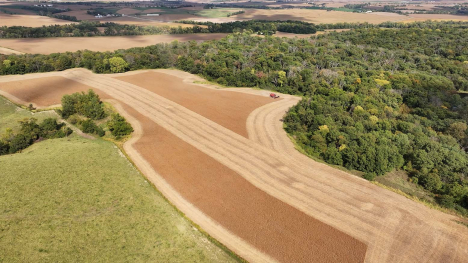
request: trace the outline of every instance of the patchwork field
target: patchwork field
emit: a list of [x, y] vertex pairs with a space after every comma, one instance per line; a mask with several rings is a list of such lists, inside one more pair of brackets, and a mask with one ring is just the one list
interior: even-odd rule
[[[0, 203], [2, 208], [0, 216], [0, 262], [12, 262], [113, 261], [149, 261], [182, 262], [192, 261], [201, 262], [234, 262], [235, 260], [213, 244], [174, 209], [129, 162], [112, 143], [102, 140], [91, 140], [72, 135], [68, 138], [47, 140], [33, 145], [21, 153], [12, 155], [0, 156], [0, 177], [2, 181]], [[32, 114], [28, 111], [21, 110], [0, 96], [0, 125], [2, 129], [26, 117], [45, 118], [48, 113]]]
[[[252, 261], [315, 262], [462, 262], [468, 255], [468, 228], [454, 222], [457, 218], [426, 207], [397, 194], [380, 188], [362, 179], [312, 160], [297, 152], [282, 127], [281, 119], [287, 109], [298, 101], [298, 97], [281, 95], [281, 99], [265, 104], [268, 91], [245, 89], [230, 89], [216, 90], [211, 86], [192, 83], [201, 79], [190, 74], [171, 70], [154, 70], [111, 75], [96, 75], [80, 68], [62, 72], [0, 77], [1, 86], [11, 81], [36, 81], [44, 77], [61, 77], [78, 82], [112, 98], [115, 106], [132, 124], [136, 130], [134, 138], [124, 145], [125, 150], [152, 183], [176, 206], [211, 235], [245, 258]], [[234, 106], [226, 108], [226, 103], [244, 103], [255, 109], [245, 118], [247, 110]], [[222, 123], [223, 115], [239, 124], [230, 127]], [[211, 115], [201, 107], [205, 105], [219, 114]], [[243, 124], [248, 136], [240, 130]], [[30, 86], [30, 90], [43, 88]]]
[[175, 40], [182, 41], [203, 41], [215, 39], [220, 39], [228, 34], [218, 33], [216, 34], [189, 34], [155, 35], [133, 36], [97, 37], [74, 37], [52, 38], [40, 38], [18, 39], [0, 39], [0, 46], [8, 48], [13, 48], [18, 51], [26, 53], [41, 54], [48, 54], [71, 51], [72, 52], [85, 49], [93, 51], [113, 51], [119, 49], [127, 49], [133, 47], [143, 47], [160, 43], [168, 43]]

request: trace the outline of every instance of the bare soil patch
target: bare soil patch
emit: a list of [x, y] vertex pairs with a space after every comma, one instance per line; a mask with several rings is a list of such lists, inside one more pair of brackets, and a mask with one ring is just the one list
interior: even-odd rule
[[[60, 104], [62, 96], [66, 94], [71, 94], [77, 92], [85, 92], [92, 88], [83, 84], [73, 81], [63, 77], [56, 76], [54, 77], [48, 77], [33, 79], [15, 81], [3, 83], [0, 84], [0, 90], [13, 96], [18, 99], [17, 102], [27, 105], [30, 103], [38, 108], [42, 108]], [[103, 98], [110, 98], [106, 94], [98, 90], [94, 90]]]
[[74, 22], [51, 18], [46, 16], [30, 15], [10, 15], [0, 12], [0, 26], [16, 26], [35, 27], [39, 27], [51, 25], [59, 25], [70, 24]]
[[174, 78], [174, 76], [157, 72], [147, 72], [143, 73], [135, 74], [115, 78], [142, 87], [168, 99], [221, 125], [247, 138], [248, 136], [246, 126], [246, 122], [249, 115], [254, 109], [274, 101], [270, 97], [252, 95], [236, 92], [210, 89], [186, 83], [180, 78]]
[[119, 49], [125, 49], [133, 47], [143, 47], [160, 43], [168, 43], [175, 40], [182, 41], [203, 41], [215, 39], [220, 39], [228, 34], [219, 33], [217, 34], [196, 34], [164, 35], [127, 36], [103, 37], [72, 37], [50, 38], [7, 39], [0, 39], [0, 46], [9, 48], [13, 48], [18, 51], [26, 53], [41, 54], [47, 54], [65, 52], [69, 51], [72, 52], [80, 50], [103, 51], [113, 51]]

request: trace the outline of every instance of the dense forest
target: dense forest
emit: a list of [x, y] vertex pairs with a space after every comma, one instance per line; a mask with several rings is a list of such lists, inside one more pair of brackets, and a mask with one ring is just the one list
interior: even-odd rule
[[396, 169], [403, 169], [407, 171], [413, 183], [418, 184], [434, 194], [442, 205], [462, 211], [468, 208], [468, 126], [468, 101], [463, 92], [468, 90], [468, 62], [466, 58], [466, 23], [450, 22], [427, 22], [410, 24], [386, 23], [396, 29], [360, 28], [340, 33], [330, 33], [306, 39], [294, 39], [254, 36], [250, 33], [235, 33], [217, 41], [174, 43], [102, 53], [87, 51], [46, 55], [22, 55], [0, 56], [0, 74], [20, 74], [61, 70], [77, 67], [84, 67], [99, 73], [118, 72], [148, 68], [168, 68], [173, 67], [196, 74], [223, 85], [256, 87], [304, 96], [303, 100], [289, 111], [285, 119], [286, 130], [306, 153], [330, 163], [365, 172], [365, 178], [370, 179]]

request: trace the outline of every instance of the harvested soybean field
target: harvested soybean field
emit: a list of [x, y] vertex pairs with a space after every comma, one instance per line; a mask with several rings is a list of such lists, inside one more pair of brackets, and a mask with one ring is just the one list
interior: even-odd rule
[[53, 25], [61, 25], [70, 24], [74, 22], [52, 18], [46, 16], [18, 14], [13, 15], [7, 14], [0, 12], [0, 27], [3, 26], [11, 27], [12, 26], [37, 27]]
[[80, 50], [103, 51], [112, 51], [120, 49], [126, 49], [134, 47], [143, 47], [160, 43], [169, 43], [176, 40], [181, 42], [190, 41], [203, 41], [224, 38], [227, 34], [222, 33], [217, 33], [213, 34], [182, 34], [160, 35], [126, 36], [98, 37], [71, 37], [49, 38], [8, 39], [0, 39], [0, 46], [12, 49], [21, 52], [35, 54], [47, 54], [65, 52], [72, 52]]
[[248, 137], [246, 126], [246, 122], [249, 114], [255, 109], [268, 103], [272, 102], [271, 98], [264, 96], [249, 96], [245, 94], [220, 90], [208, 89], [197, 85], [186, 83], [180, 78], [175, 78], [171, 75], [152, 71], [136, 74], [126, 74], [116, 78], [122, 81], [137, 85], [185, 107], [192, 111], [205, 117], [219, 124], [224, 127], [233, 131], [245, 137]]
[[[456, 223], [457, 217], [433, 210], [397, 194], [381, 188], [348, 173], [312, 160], [298, 152], [283, 129], [281, 120], [286, 110], [300, 100], [295, 96], [281, 95], [282, 99], [259, 105], [247, 117], [246, 126], [248, 138], [218, 123], [218, 119], [197, 113], [192, 104], [205, 104], [203, 92], [193, 92], [189, 101], [183, 94], [190, 91], [190, 87], [178, 87], [173, 98], [159, 87], [143, 87], [147, 81], [130, 83], [128, 78], [122, 81], [123, 77], [135, 75], [150, 79], [154, 84], [169, 89], [180, 84], [178, 79], [168, 83], [160, 74], [142, 74], [135, 72], [120, 74], [115, 78], [111, 75], [96, 75], [80, 68], [52, 74], [78, 82], [112, 98], [116, 107], [132, 124], [135, 129], [134, 137], [124, 145], [125, 151], [151, 182], [177, 207], [205, 231], [235, 252], [250, 261], [315, 262], [410, 262], [419, 261], [442, 262], [461, 262], [467, 257], [468, 231], [465, 226]], [[172, 70], [156, 70], [148, 72], [164, 73], [183, 80], [187, 84], [200, 83], [204, 80], [190, 74]], [[0, 77], [1, 85], [13, 81], [51, 77], [52, 73]], [[257, 96], [268, 96], [268, 91], [247, 89], [214, 90], [219, 92], [242, 93]], [[218, 105], [219, 114], [232, 115]], [[196, 84], [196, 86], [212, 90], [212, 85]]]
[[[1, 195], [0, 200], [1, 213], [0, 220], [0, 262], [16, 262], [111, 261], [115, 262], [130, 261], [134, 262], [147, 261], [182, 262], [234, 262], [235, 260], [211, 242], [174, 209], [133, 166], [114, 144], [100, 139], [91, 140], [72, 135], [68, 138], [52, 139], [37, 143], [20, 153], [0, 157], [0, 177], [3, 182], [0, 186]], [[30, 116], [0, 96], [0, 117], [2, 129], [16, 119], [20, 120]], [[10, 123], [2, 123], [5, 118], [10, 119]]]
[[[10, 98], [17, 103], [27, 105], [31, 103], [34, 107], [41, 108], [58, 105], [63, 95], [70, 94], [77, 92], [85, 92], [92, 88], [59, 76], [52, 76], [50, 77], [41, 78], [30, 80], [19, 80], [0, 84], [0, 93]], [[100, 94], [101, 96], [105, 98], [105, 94]]]

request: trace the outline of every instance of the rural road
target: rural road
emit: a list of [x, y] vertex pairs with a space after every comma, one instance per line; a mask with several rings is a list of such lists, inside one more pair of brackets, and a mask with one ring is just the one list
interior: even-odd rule
[[[464, 262], [468, 257], [468, 228], [456, 223], [457, 217], [442, 213], [428, 208], [393, 192], [383, 189], [355, 176], [312, 160], [298, 152], [283, 129], [281, 120], [288, 108], [297, 103], [299, 98], [282, 94], [282, 100], [276, 101], [261, 107], [252, 112], [247, 121], [248, 139], [161, 96], [135, 85], [104, 75], [97, 75], [81, 68], [52, 74], [65, 77], [102, 91], [117, 100], [123, 102], [187, 143], [195, 147], [237, 173], [257, 188], [312, 217], [321, 221], [365, 243], [367, 247], [365, 262]], [[247, 242], [237, 237], [185, 200], [152, 169], [143, 158], [135, 162], [172, 203], [212, 236], [246, 259], [255, 262], [270, 262], [276, 260]], [[0, 83], [14, 80], [41, 77], [40, 74], [0, 77]], [[131, 146], [139, 137], [135, 137], [125, 148], [133, 160], [138, 154]], [[264, 93], [265, 91], [238, 89], [232, 89], [231, 92]], [[134, 126], [138, 124], [135, 120], [131, 120]]]

